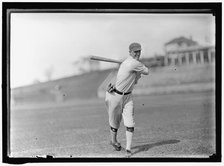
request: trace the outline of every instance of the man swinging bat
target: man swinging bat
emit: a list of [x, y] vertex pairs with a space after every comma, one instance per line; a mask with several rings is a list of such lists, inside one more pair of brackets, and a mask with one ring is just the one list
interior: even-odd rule
[[[126, 157], [130, 157], [132, 155], [131, 148], [132, 140], [134, 129], [135, 122], [134, 121], [134, 107], [132, 97], [132, 91], [135, 85], [141, 77], [141, 74], [148, 75], [149, 73], [148, 68], [139, 61], [140, 56], [141, 52], [141, 45], [138, 43], [132, 43], [129, 47], [129, 52], [130, 56], [120, 63], [119, 69], [117, 74], [116, 79], [115, 85], [109, 84], [107, 89], [106, 94], [105, 100], [108, 111], [109, 119], [110, 130], [111, 140], [110, 144], [116, 149], [114, 150], [121, 151], [121, 146], [117, 139], [117, 134], [120, 124], [123, 116], [124, 125], [126, 128], [126, 147], [125, 151], [126, 153]], [[103, 61], [109, 61], [106, 57]], [[114, 63], [119, 63], [119, 62], [114, 61]]]

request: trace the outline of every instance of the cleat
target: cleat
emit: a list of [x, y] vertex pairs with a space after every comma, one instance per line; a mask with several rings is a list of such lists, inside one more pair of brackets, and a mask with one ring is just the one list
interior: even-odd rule
[[116, 151], [120, 151], [122, 147], [121, 147], [120, 143], [116, 142], [117, 143], [112, 143], [112, 142], [111, 140], [110, 145], [112, 145]]

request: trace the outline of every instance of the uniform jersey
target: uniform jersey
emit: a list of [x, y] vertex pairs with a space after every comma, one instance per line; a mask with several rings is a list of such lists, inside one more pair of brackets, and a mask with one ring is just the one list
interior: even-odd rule
[[145, 66], [140, 62], [133, 58], [134, 57], [129, 56], [127, 59], [122, 62], [118, 71], [117, 76], [116, 83], [115, 85], [116, 89], [122, 92], [129, 92], [133, 90], [134, 86], [135, 85], [137, 80], [138, 80], [141, 73], [148, 72], [148, 68]]

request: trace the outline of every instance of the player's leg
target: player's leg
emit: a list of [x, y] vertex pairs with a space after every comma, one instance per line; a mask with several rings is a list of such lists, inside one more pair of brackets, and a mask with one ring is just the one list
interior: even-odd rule
[[110, 100], [106, 100], [106, 104], [108, 109], [109, 120], [110, 130], [111, 140], [111, 144], [117, 151], [121, 150], [121, 146], [119, 142], [117, 140], [117, 134], [120, 124], [122, 117], [120, 102], [119, 102], [115, 99], [112, 97], [111, 96]]
[[116, 110], [116, 109], [114, 110], [109, 110], [110, 113], [109, 118], [110, 130], [111, 140], [110, 144], [115, 148], [115, 150], [119, 151], [121, 150], [121, 146], [119, 142], [117, 140], [117, 135], [120, 124], [122, 118], [122, 114], [121, 113], [117, 113]]
[[131, 151], [132, 140], [134, 131], [134, 124], [135, 126], [134, 118], [134, 114], [133, 101], [131, 100], [127, 102], [124, 107], [122, 117], [123, 115], [124, 124], [126, 127], [126, 151]]
[[129, 151], [131, 150], [132, 139], [133, 137], [134, 127], [125, 127], [127, 128], [126, 133], [126, 140], [127, 138], [126, 143], [126, 150], [130, 150]]
[[110, 131], [112, 144], [113, 143], [119, 142], [117, 140], [117, 136], [118, 130], [120, 126], [120, 124], [122, 117], [121, 113], [117, 113], [116, 110], [109, 110], [109, 119]]

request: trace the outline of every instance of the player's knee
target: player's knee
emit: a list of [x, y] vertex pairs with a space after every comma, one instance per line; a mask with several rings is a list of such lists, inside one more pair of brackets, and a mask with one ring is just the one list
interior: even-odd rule
[[131, 119], [124, 119], [124, 124], [126, 127], [129, 126], [134, 127], [135, 125], [134, 119], [133, 118]]
[[126, 130], [130, 132], [134, 132], [134, 127], [126, 127]]
[[118, 131], [118, 129], [111, 127], [110, 126], [111, 131], [116, 132]]

